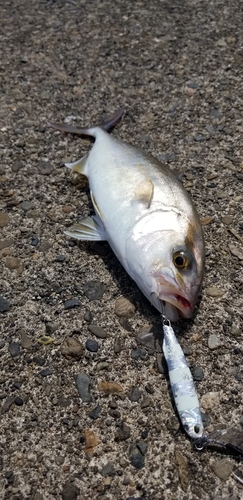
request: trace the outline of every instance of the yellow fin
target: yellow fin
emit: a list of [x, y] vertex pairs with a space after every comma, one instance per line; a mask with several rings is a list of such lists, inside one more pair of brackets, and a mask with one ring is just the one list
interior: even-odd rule
[[136, 199], [140, 201], [144, 202], [149, 206], [146, 208], [150, 208], [154, 192], [154, 186], [153, 182], [149, 179], [144, 179], [137, 184], [135, 188], [134, 194]]
[[103, 221], [102, 213], [101, 212], [97, 204], [96, 200], [92, 191], [90, 191], [90, 194], [93, 205], [95, 209], [96, 214], [99, 216], [102, 221]]

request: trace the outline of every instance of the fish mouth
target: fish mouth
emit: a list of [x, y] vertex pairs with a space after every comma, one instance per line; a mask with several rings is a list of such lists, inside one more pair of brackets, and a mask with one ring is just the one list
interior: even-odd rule
[[170, 303], [173, 306], [180, 312], [180, 315], [186, 318], [190, 318], [192, 314], [193, 310], [193, 302], [188, 295], [181, 290], [176, 282], [173, 278], [169, 277], [164, 277], [160, 276], [160, 277], [156, 279], [158, 287], [158, 296], [161, 301]]

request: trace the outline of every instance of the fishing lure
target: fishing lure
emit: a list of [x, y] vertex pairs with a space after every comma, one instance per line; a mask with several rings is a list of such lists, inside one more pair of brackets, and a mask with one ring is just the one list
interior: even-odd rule
[[[223, 451], [238, 457], [243, 457], [243, 450], [242, 448], [227, 441], [227, 430], [221, 430], [213, 432], [207, 436], [204, 432], [204, 428], [198, 399], [192, 375], [187, 363], [184, 353], [176, 337], [170, 322], [165, 316], [162, 316], [163, 322], [163, 331], [164, 335], [163, 344], [163, 351], [167, 363], [169, 376], [172, 392], [177, 410], [184, 430], [191, 439], [194, 446], [199, 451], [209, 447], [219, 451]], [[225, 434], [226, 440], [223, 439]]]

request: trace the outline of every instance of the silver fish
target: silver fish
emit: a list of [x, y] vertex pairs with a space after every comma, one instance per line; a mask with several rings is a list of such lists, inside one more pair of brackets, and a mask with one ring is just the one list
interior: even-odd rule
[[163, 326], [164, 337], [163, 342], [163, 351], [167, 363], [170, 382], [173, 395], [177, 410], [184, 429], [191, 439], [196, 440], [204, 439], [204, 431], [202, 419], [198, 400], [192, 376], [182, 349], [178, 341], [170, 324], [168, 325], [164, 323]]
[[203, 233], [199, 218], [190, 198], [179, 179], [164, 165], [150, 155], [111, 136], [107, 132], [123, 114], [119, 111], [101, 127], [81, 129], [64, 124], [49, 124], [54, 128], [62, 131], [95, 137], [95, 142], [89, 154], [77, 162], [66, 164], [72, 170], [86, 175], [89, 180], [90, 192], [96, 215], [84, 219], [65, 233], [70, 236], [82, 240], [107, 240], [116, 255], [128, 273], [134, 280], [151, 303], [161, 312], [161, 300], [165, 314], [170, 320], [175, 321], [179, 318], [179, 314], [186, 318], [191, 317], [203, 279], [205, 251]]

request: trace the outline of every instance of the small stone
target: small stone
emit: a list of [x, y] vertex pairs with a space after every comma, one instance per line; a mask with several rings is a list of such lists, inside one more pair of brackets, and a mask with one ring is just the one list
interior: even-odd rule
[[32, 236], [30, 244], [33, 246], [37, 246], [39, 242], [39, 241], [38, 237], [34, 235], [35, 236]]
[[68, 214], [76, 210], [76, 209], [77, 208], [72, 205], [64, 205], [62, 208], [62, 210], [63, 212]]
[[40, 161], [37, 166], [38, 168], [39, 173], [43, 175], [48, 175], [52, 173], [54, 169], [54, 167], [48, 162], [44, 161]]
[[222, 297], [225, 293], [225, 291], [216, 287], [212, 286], [213, 287], [208, 287], [206, 290], [207, 295], [211, 297]]
[[120, 337], [116, 337], [114, 343], [114, 352], [117, 354], [121, 352], [124, 348], [125, 344], [124, 343], [124, 339]]
[[146, 355], [146, 351], [143, 349], [137, 348], [139, 349], [133, 349], [131, 352], [131, 358], [137, 360], [142, 357]]
[[200, 219], [202, 225], [205, 226], [210, 224], [214, 219], [213, 217], [209, 216], [205, 216], [205, 217]]
[[118, 442], [127, 440], [131, 435], [131, 428], [127, 425], [125, 421], [122, 421], [119, 428], [118, 429], [115, 435], [115, 440], [118, 441]]
[[20, 169], [24, 167], [24, 166], [23, 162], [22, 162], [18, 160], [16, 161], [12, 164], [11, 168], [13, 172], [18, 172]]
[[18, 267], [20, 264], [20, 262], [18, 258], [12, 257], [8, 257], [7, 259], [6, 257], [5, 263], [6, 267], [11, 270], [18, 268]]
[[213, 410], [211, 409], [217, 410], [215, 409], [219, 406], [220, 398], [220, 393], [218, 392], [208, 392], [201, 397], [201, 404], [205, 411], [206, 410]]
[[129, 456], [131, 464], [137, 469], [140, 469], [144, 467], [145, 463], [145, 458], [136, 444], [132, 444], [129, 449]]
[[4, 297], [0, 296], [0, 312], [4, 312], [9, 311], [11, 306], [10, 302], [6, 299]]
[[139, 400], [141, 397], [141, 393], [137, 387], [132, 387], [132, 388], [128, 396], [128, 398], [129, 398], [131, 402], [135, 402], [139, 401]]
[[87, 403], [91, 402], [92, 398], [90, 393], [91, 385], [91, 380], [89, 376], [87, 374], [83, 373], [79, 373], [76, 378], [76, 384], [79, 395], [81, 398], [83, 402], [87, 402]]
[[31, 202], [27, 201], [23, 201], [23, 202], [19, 204], [19, 208], [23, 210], [25, 212], [27, 212], [33, 208], [33, 206]]
[[46, 377], [52, 375], [53, 372], [48, 368], [44, 369], [40, 372], [40, 374], [42, 377]]
[[91, 281], [88, 281], [84, 286], [84, 292], [87, 298], [88, 298], [93, 301], [94, 300], [99, 300], [101, 299], [103, 295], [105, 290], [105, 286], [100, 282], [95, 280]]
[[86, 322], [91, 323], [92, 319], [92, 315], [91, 311], [87, 309], [84, 314], [84, 319]]
[[62, 493], [61, 494], [62, 500], [77, 500], [80, 492], [80, 489], [72, 482], [66, 482], [63, 487]]
[[204, 139], [203, 135], [199, 134], [195, 134], [193, 137], [196, 142], [200, 142], [204, 140]]
[[143, 398], [142, 402], [141, 403], [141, 408], [143, 408], [143, 409], [148, 407], [152, 407], [153, 406], [151, 398], [149, 396], [145, 395]]
[[55, 459], [55, 463], [58, 465], [62, 465], [64, 463], [65, 459], [65, 457], [63, 456], [58, 455]]
[[18, 406], [22, 406], [24, 403], [23, 399], [17, 396], [15, 399], [14, 403]]
[[8, 225], [10, 221], [10, 219], [7, 213], [5, 212], [0, 212], [0, 228], [2, 228]]
[[218, 477], [222, 480], [226, 481], [228, 479], [232, 472], [234, 467], [234, 463], [230, 462], [229, 461], [228, 459], [224, 458], [225, 459], [215, 460], [214, 462], [211, 466], [212, 469], [216, 475]]
[[57, 262], [64, 262], [66, 259], [65, 255], [61, 254], [62, 255], [57, 256], [57, 259], [56, 257]]
[[85, 443], [85, 451], [90, 455], [94, 454], [93, 453], [93, 448], [99, 444], [99, 442], [93, 431], [89, 429], [84, 429], [83, 432]]
[[128, 317], [133, 315], [135, 312], [135, 307], [133, 303], [131, 301], [124, 297], [121, 297], [117, 299], [115, 306], [115, 314], [120, 317], [124, 316]]
[[59, 324], [57, 323], [46, 323], [46, 332], [48, 335], [52, 335], [59, 327]]
[[243, 251], [239, 248], [234, 245], [229, 244], [228, 247], [229, 245], [229, 249], [231, 253], [231, 254], [237, 257], [238, 257], [239, 260], [243, 260]]
[[175, 458], [178, 468], [179, 479], [181, 484], [182, 490], [185, 492], [187, 492], [189, 484], [189, 469], [188, 462], [186, 458], [179, 450], [175, 450]]
[[30, 349], [31, 348], [33, 343], [32, 342], [31, 338], [29, 338], [25, 332], [26, 331], [21, 331], [21, 346], [26, 349]]
[[62, 354], [66, 359], [71, 360], [80, 360], [82, 356], [83, 352], [83, 347], [81, 344], [76, 338], [72, 337], [67, 337], [69, 338], [66, 338], [60, 349]]
[[107, 362], [104, 361], [102, 362], [97, 363], [96, 368], [97, 371], [99, 371], [107, 369], [110, 367], [110, 364]]
[[99, 346], [98, 342], [94, 340], [88, 339], [86, 342], [86, 349], [91, 352], [97, 352], [99, 347]]
[[226, 215], [228, 216], [223, 216], [222, 218], [222, 222], [227, 225], [231, 225], [233, 222], [234, 218], [231, 216], [230, 216]]
[[101, 409], [101, 407], [102, 406], [98, 405], [96, 407], [91, 410], [88, 414], [88, 416], [94, 420], [97, 420], [95, 419], [99, 418], [100, 413]]
[[40, 337], [37, 341], [39, 343], [43, 345], [47, 345], [55, 341], [54, 340], [52, 337], [44, 335], [45, 336]]
[[108, 462], [101, 470], [100, 473], [103, 477], [114, 476], [116, 474], [116, 470], [112, 462]]
[[119, 393], [124, 392], [123, 387], [119, 384], [115, 382], [104, 381], [100, 381], [98, 385], [98, 389], [103, 392], [107, 394]]
[[16, 342], [11, 342], [13, 343], [10, 343], [8, 348], [9, 352], [13, 358], [18, 357], [20, 354], [20, 344]]
[[213, 334], [209, 336], [208, 341], [208, 345], [209, 349], [214, 350], [220, 347], [221, 345], [221, 344], [220, 340], [218, 336], [214, 334]]
[[202, 381], [204, 378], [204, 374], [203, 369], [199, 366], [197, 366], [193, 368], [192, 373], [193, 379], [196, 381]]
[[88, 330], [92, 333], [97, 337], [99, 338], [106, 339], [108, 335], [102, 328], [96, 325], [92, 324], [91, 323], [88, 327]]
[[220, 118], [221, 116], [221, 114], [219, 110], [214, 108], [213, 108], [210, 113], [210, 116], [213, 118]]
[[81, 305], [80, 301], [76, 298], [72, 298], [72, 299], [65, 301], [64, 305], [64, 309], [68, 310], [73, 308], [81, 306]]
[[241, 331], [239, 327], [236, 326], [238, 325], [232, 325], [231, 330], [231, 335], [235, 336], [236, 337], [240, 336], [241, 335]]
[[16, 396], [12, 395], [8, 397], [7, 397], [4, 403], [1, 408], [1, 414], [3, 414], [9, 411], [10, 408], [15, 401]]
[[0, 251], [13, 245], [14, 243], [14, 241], [10, 239], [5, 239], [7, 240], [0, 240]]
[[39, 366], [44, 366], [46, 362], [46, 359], [42, 357], [38, 356], [37, 356], [33, 358], [33, 362]]

